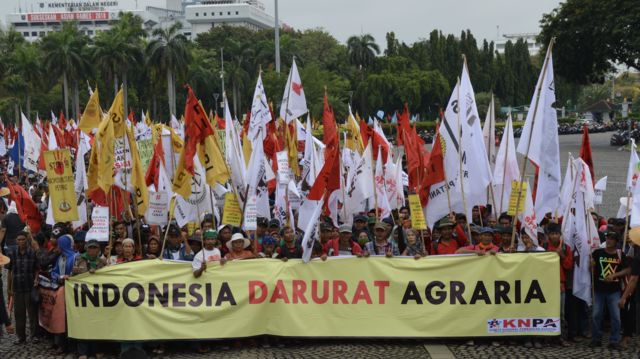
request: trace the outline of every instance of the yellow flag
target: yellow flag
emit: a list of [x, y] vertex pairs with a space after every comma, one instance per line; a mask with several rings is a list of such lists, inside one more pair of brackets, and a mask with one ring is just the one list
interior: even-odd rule
[[132, 163], [132, 183], [134, 190], [134, 199], [137, 206], [137, 211], [139, 215], [145, 213], [148, 207], [149, 202], [148, 191], [145, 181], [145, 176], [142, 167], [136, 143], [131, 128], [127, 127], [127, 136], [131, 153]]
[[242, 149], [245, 161], [245, 168], [249, 166], [249, 163], [252, 151], [251, 141], [249, 140], [248, 136], [244, 136], [242, 140]]
[[84, 132], [88, 134], [91, 134], [93, 130], [99, 127], [102, 116], [102, 110], [100, 106], [98, 90], [97, 87], [90, 97], [82, 114], [78, 127]]
[[185, 168], [184, 162], [185, 160], [185, 156], [181, 155], [177, 166], [173, 181], [173, 191], [181, 196], [186, 199], [191, 195], [192, 189], [192, 176]]
[[198, 145], [197, 152], [198, 152], [198, 156], [205, 170], [207, 183], [213, 188], [217, 183], [224, 184], [229, 180], [230, 174], [225, 162], [223, 154], [217, 141], [217, 135], [216, 134], [205, 137], [204, 145]]
[[361, 135], [359, 125], [355, 118], [354, 118], [352, 114], [349, 114], [347, 122], [345, 125], [345, 128], [347, 132], [347, 137], [345, 142], [345, 146], [353, 151], [357, 151], [359, 154], [363, 154], [364, 148], [363, 141]]
[[149, 111], [147, 111], [145, 117], [145, 124], [150, 127], [152, 126], [152, 121], [150, 117]]
[[295, 176], [300, 176], [300, 169], [298, 163], [297, 134], [296, 121], [289, 125], [285, 125], [286, 143], [288, 154], [289, 165], [292, 172]]
[[100, 123], [96, 137], [96, 142], [94, 145], [94, 151], [97, 151], [98, 160], [97, 161], [97, 184], [105, 193], [109, 193], [110, 189], [114, 182], [113, 177], [114, 155], [114, 143], [115, 139], [114, 134], [114, 126], [109, 115]]
[[91, 151], [89, 165], [87, 173], [88, 187], [88, 193], [92, 192], [100, 186], [98, 186], [99, 168], [99, 158], [100, 158], [98, 146], [94, 145]]
[[123, 137], [125, 134], [125, 125], [126, 117], [124, 114], [124, 98], [123, 91], [124, 90], [120, 89], [115, 98], [109, 111], [108, 116], [108, 120], [113, 123], [114, 136], [117, 138]]

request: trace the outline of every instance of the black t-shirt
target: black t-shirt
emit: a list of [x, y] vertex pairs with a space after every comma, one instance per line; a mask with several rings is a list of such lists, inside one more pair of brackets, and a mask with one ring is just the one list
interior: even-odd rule
[[24, 229], [25, 225], [20, 218], [18, 214], [14, 213], [7, 213], [2, 221], [2, 226], [5, 230], [4, 244], [7, 246], [17, 245], [16, 238], [18, 234]]
[[621, 278], [617, 278], [614, 282], [605, 282], [604, 278], [608, 276], [624, 269], [626, 265], [622, 258], [622, 253], [618, 250], [613, 254], [605, 252], [605, 249], [600, 248], [593, 252], [592, 257], [595, 262], [594, 271], [594, 287], [595, 291], [600, 292], [613, 293], [621, 290]]

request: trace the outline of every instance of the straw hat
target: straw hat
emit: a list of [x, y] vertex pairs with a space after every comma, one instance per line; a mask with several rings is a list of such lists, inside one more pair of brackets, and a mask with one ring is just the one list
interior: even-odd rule
[[2, 266], [10, 263], [10, 258], [2, 254], [0, 254], [0, 266]]
[[10, 193], [10, 192], [9, 188], [5, 187], [1, 187], [3, 188], [0, 188], [0, 197], [4, 197], [9, 195]]

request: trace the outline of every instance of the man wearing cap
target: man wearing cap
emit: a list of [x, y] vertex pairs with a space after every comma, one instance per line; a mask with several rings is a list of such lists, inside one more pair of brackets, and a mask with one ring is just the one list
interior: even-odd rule
[[364, 215], [360, 214], [354, 217], [353, 227], [352, 232], [353, 237], [352, 240], [356, 242], [358, 241], [358, 238], [361, 232], [365, 232], [370, 239], [373, 237], [372, 234], [367, 226], [368, 221], [368, 217]]
[[39, 266], [35, 250], [30, 246], [30, 233], [23, 231], [16, 235], [17, 248], [8, 253], [10, 261], [6, 266], [8, 273], [8, 295], [14, 297], [14, 312], [16, 324], [16, 334], [19, 340], [13, 343], [17, 345], [26, 343], [26, 333], [27, 315], [29, 319], [29, 332], [32, 339], [35, 334], [36, 323], [38, 322], [36, 305], [31, 301], [31, 290], [36, 284], [36, 280], [38, 276]]
[[480, 242], [474, 245], [470, 245], [459, 249], [455, 252], [458, 254], [473, 253], [480, 255], [495, 254], [499, 251], [499, 248], [493, 244], [494, 232], [493, 228], [487, 227], [482, 227], [480, 230]]
[[320, 242], [323, 247], [332, 239], [334, 238], [334, 231], [333, 233], [334, 228], [332, 224], [324, 222], [320, 224]]
[[192, 262], [192, 270], [195, 278], [199, 278], [206, 269], [208, 263], [217, 261], [221, 261], [221, 264], [225, 264], [220, 251], [215, 245], [217, 240], [217, 232], [212, 230], [206, 230], [203, 235], [204, 239], [204, 248], [195, 255]]
[[515, 247], [518, 242], [518, 235], [514, 239], [514, 246], [511, 245], [512, 240], [513, 228], [505, 226], [500, 226], [496, 228], [496, 229], [499, 234], [500, 240], [499, 251], [503, 253], [512, 253], [516, 251], [516, 247]]
[[230, 238], [232, 239], [225, 244], [230, 252], [226, 254], [225, 258], [228, 260], [237, 260], [250, 259], [255, 258], [254, 253], [250, 250], [246, 250], [251, 244], [250, 240], [246, 238], [242, 233], [236, 233]]
[[107, 265], [106, 259], [100, 257], [100, 246], [98, 240], [92, 239], [87, 241], [85, 246], [86, 248], [86, 252], [76, 257], [72, 271], [72, 274], [75, 275], [81, 274], [86, 272], [93, 273], [97, 270], [102, 268]]
[[436, 225], [440, 235], [440, 238], [431, 244], [433, 248], [431, 252], [436, 255], [455, 254], [458, 249], [466, 245], [466, 236], [463, 240], [462, 236], [453, 237], [453, 231], [457, 224], [452, 221], [449, 217], [443, 217]]
[[284, 226], [281, 232], [282, 234], [282, 242], [278, 249], [278, 258], [284, 259], [297, 258], [302, 258], [303, 251], [300, 244], [296, 239], [295, 233], [293, 229], [289, 226]]
[[620, 311], [617, 305], [620, 300], [621, 294], [621, 277], [614, 275], [620, 272], [625, 268], [625, 264], [622, 253], [617, 247], [620, 236], [617, 232], [611, 231], [605, 232], [606, 240], [606, 247], [596, 249], [592, 254], [592, 259], [591, 263], [593, 276], [594, 290], [593, 318], [591, 347], [597, 347], [601, 346], [602, 336], [602, 324], [605, 308], [606, 307], [610, 317], [611, 325], [609, 344], [609, 349], [620, 349], [620, 330], [621, 324]]
[[396, 243], [389, 238], [390, 232], [389, 225], [383, 222], [378, 222], [374, 227], [374, 240], [366, 243], [364, 250], [364, 255], [367, 256], [373, 255], [378, 256], [382, 256], [384, 255], [388, 257], [400, 255], [399, 249]]
[[277, 258], [278, 254], [276, 250], [276, 240], [273, 236], [269, 235], [265, 235], [263, 238], [260, 252], [258, 253], [258, 257], [263, 258]]
[[330, 240], [325, 244], [324, 249], [324, 253], [330, 256], [349, 256], [354, 255], [359, 257], [362, 256], [362, 249], [357, 242], [352, 241], [352, 231], [351, 226], [344, 224], [339, 227], [339, 237]]
[[188, 259], [184, 259], [191, 254], [191, 250], [188, 244], [184, 239], [180, 230], [176, 225], [170, 224], [168, 231], [168, 238], [165, 249], [163, 255], [163, 259], [184, 260]]

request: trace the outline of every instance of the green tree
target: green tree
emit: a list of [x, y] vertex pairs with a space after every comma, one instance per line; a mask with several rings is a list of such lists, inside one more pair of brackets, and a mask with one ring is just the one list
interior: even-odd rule
[[376, 55], [380, 54], [380, 49], [372, 35], [368, 34], [366, 34], [359, 36], [352, 36], [347, 41], [347, 45], [349, 61], [360, 69], [362, 69], [372, 65], [375, 59]]
[[30, 118], [31, 114], [31, 95], [42, 81], [42, 77], [41, 54], [36, 44], [22, 43], [13, 50], [10, 60], [9, 71], [11, 74], [19, 76], [23, 82], [23, 93], [25, 97], [26, 116]]
[[82, 80], [91, 70], [91, 66], [85, 54], [88, 38], [80, 33], [76, 22], [64, 22], [60, 31], [52, 32], [42, 39], [42, 48], [44, 55], [44, 66], [49, 73], [62, 75], [63, 83], [65, 116], [69, 117], [68, 105], [69, 89], [69, 80], [71, 80], [74, 88], [74, 117], [78, 118], [79, 110], [78, 95], [78, 82]]
[[180, 31], [182, 27], [181, 23], [177, 23], [166, 29], [156, 29], [153, 33], [153, 38], [149, 43], [147, 47], [147, 52], [148, 64], [153, 66], [158, 73], [163, 72], [166, 74], [167, 84], [167, 95], [169, 103], [169, 109], [172, 114], [177, 114], [176, 107], [176, 96], [175, 91], [176, 73], [184, 73], [187, 69], [188, 64], [191, 59], [191, 53], [189, 50], [188, 40]]

